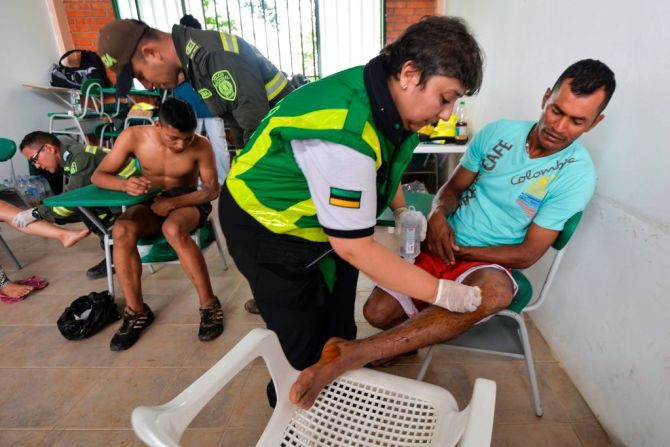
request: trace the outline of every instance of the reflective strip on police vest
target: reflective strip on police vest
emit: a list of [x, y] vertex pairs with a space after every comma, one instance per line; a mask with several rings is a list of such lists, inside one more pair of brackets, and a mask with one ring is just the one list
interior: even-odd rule
[[61, 217], [65, 218], [69, 217], [75, 213], [75, 212], [67, 208], [63, 207], [53, 207], [52, 209], [54, 213]]
[[87, 145], [85, 149], [85, 152], [93, 154], [97, 154], [96, 153], [98, 149], [98, 147], [97, 146]]
[[[266, 228], [276, 234], [290, 234], [310, 241], [321, 242], [327, 241], [327, 236], [321, 227], [307, 228], [300, 228], [295, 223], [303, 217], [316, 215], [316, 209], [311, 198], [298, 202], [282, 211], [276, 210], [263, 205], [244, 181], [238, 177], [254, 167], [267, 153], [272, 145], [270, 134], [275, 128], [284, 127], [291, 127], [301, 129], [314, 129], [312, 123], [319, 123], [319, 129], [326, 130], [330, 129], [337, 130], [342, 129], [347, 117], [348, 109], [325, 109], [316, 111], [297, 117], [270, 117], [266, 126], [257, 137], [255, 143], [249, 151], [237, 157], [227, 177], [227, 184], [231, 194], [240, 207], [247, 212]], [[380, 142], [372, 126], [366, 122], [361, 138], [374, 150], [376, 170], [380, 167], [382, 162]]]
[[236, 53], [240, 53], [239, 52], [238, 42], [236, 36], [221, 32], [220, 35], [222, 43], [224, 50], [229, 51]]
[[134, 174], [137, 170], [136, 166], [135, 161], [136, 160], [132, 159], [127, 163], [127, 165], [116, 175], [123, 178], [128, 178]]
[[281, 71], [277, 71], [276, 75], [269, 82], [265, 84], [266, 93], [267, 95], [268, 101], [272, 101], [283, 89], [287, 85], [288, 81]]

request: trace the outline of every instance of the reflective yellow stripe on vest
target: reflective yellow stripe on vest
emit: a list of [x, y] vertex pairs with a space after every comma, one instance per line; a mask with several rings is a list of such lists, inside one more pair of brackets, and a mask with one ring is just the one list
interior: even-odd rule
[[117, 175], [118, 177], [127, 178], [131, 177], [137, 170], [136, 164], [135, 163], [135, 159], [131, 159], [126, 165]]
[[85, 147], [85, 151], [86, 153], [95, 154], [97, 153], [98, 147], [96, 146], [88, 145]]
[[267, 95], [268, 101], [272, 101], [283, 89], [287, 85], [288, 81], [281, 71], [277, 71], [276, 75], [269, 82], [265, 84], [266, 93]]
[[[327, 236], [321, 227], [309, 228], [298, 228], [295, 223], [304, 216], [316, 215], [316, 209], [311, 198], [297, 203], [282, 211], [275, 210], [264, 205], [260, 202], [254, 193], [239, 176], [255, 166], [268, 152], [272, 144], [270, 133], [277, 127], [290, 127], [302, 129], [314, 129], [311, 123], [318, 122], [320, 129], [342, 129], [349, 109], [324, 109], [296, 117], [270, 117], [267, 125], [258, 136], [251, 150], [238, 157], [227, 177], [227, 184], [231, 194], [240, 207], [246, 211], [267, 229], [277, 234], [290, 234], [310, 241], [321, 242], [327, 241]], [[367, 122], [362, 134], [362, 139], [371, 146], [375, 154], [375, 164], [377, 169], [381, 166], [382, 160], [379, 138]]]
[[67, 208], [61, 207], [54, 207], [53, 206], [52, 211], [59, 216], [65, 218], [72, 216], [75, 212]]
[[238, 42], [236, 36], [221, 32], [220, 35], [222, 43], [224, 50], [229, 51], [236, 53], [240, 53], [239, 52]]

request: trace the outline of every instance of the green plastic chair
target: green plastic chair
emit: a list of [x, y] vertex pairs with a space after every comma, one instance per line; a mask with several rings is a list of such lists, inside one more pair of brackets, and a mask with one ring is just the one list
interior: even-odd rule
[[[13, 165], [12, 159], [17, 149], [16, 143], [10, 139], [0, 137], [0, 162], [9, 161], [11, 169], [12, 183], [16, 183], [15, 173]], [[0, 244], [8, 254], [18, 269], [22, 269], [22, 266], [2, 236], [0, 234]]]
[[[566, 223], [552, 247], [555, 251], [554, 257], [537, 299], [531, 301], [533, 294], [533, 289], [530, 282], [521, 270], [512, 270], [513, 276], [518, 286], [518, 290], [509, 306], [492, 317], [477, 324], [458, 337], [441, 344], [475, 351], [521, 358], [525, 358], [531, 384], [536, 415], [543, 416], [539, 390], [530, 343], [523, 313], [540, 307], [545, 300], [562, 260], [566, 246], [575, 231], [582, 216], [582, 212], [577, 212]], [[417, 377], [418, 380], [423, 380], [432, 359], [434, 348], [439, 345], [433, 345], [429, 349]]]
[[113, 104], [104, 104], [104, 90], [101, 85], [101, 81], [97, 79], [87, 79], [82, 84], [80, 89], [81, 101], [81, 113], [76, 113], [72, 110], [64, 112], [54, 112], [48, 113], [49, 121], [49, 133], [56, 135], [64, 135], [79, 141], [85, 145], [90, 143], [82, 125], [83, 121], [92, 122], [97, 121], [100, 123], [110, 123], [114, 117], [120, 113], [120, 104], [118, 100]]

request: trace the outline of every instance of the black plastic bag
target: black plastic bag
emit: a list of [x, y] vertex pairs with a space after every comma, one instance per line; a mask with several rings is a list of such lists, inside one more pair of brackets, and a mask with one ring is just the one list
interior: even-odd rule
[[[104, 65], [98, 54], [92, 51], [75, 49], [64, 53], [57, 64], [52, 64], [50, 86], [80, 89], [83, 82], [88, 79], [99, 79], [103, 87], [107, 87], [111, 86], [111, 82], [107, 76]], [[78, 67], [68, 67], [63, 65], [63, 60], [72, 54], [77, 52], [81, 54], [80, 59], [80, 63]]]
[[78, 340], [90, 337], [109, 324], [120, 319], [121, 317], [111, 295], [106, 291], [102, 292], [92, 292], [85, 296], [82, 296], [74, 300], [69, 307], [67, 307], [57, 322], [58, 329], [64, 337], [70, 340]]

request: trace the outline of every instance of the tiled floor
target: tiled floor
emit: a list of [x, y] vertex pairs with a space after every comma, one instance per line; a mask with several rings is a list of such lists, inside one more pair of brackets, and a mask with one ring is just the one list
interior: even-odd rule
[[[216, 250], [211, 248], [206, 255], [214, 288], [224, 305], [226, 327], [223, 336], [208, 344], [197, 340], [198, 319], [196, 295], [179, 265], [165, 265], [152, 275], [145, 271], [143, 281], [146, 300], [155, 312], [156, 320], [135, 347], [126, 352], [112, 353], [107, 346], [117, 323], [89, 339], [75, 342], [64, 339], [54, 325], [62, 310], [77, 296], [106, 288], [105, 280], [87, 280], [83, 271], [101, 259], [101, 253], [96, 238], [90, 237], [73, 248], [65, 250], [55, 241], [21, 235], [3, 224], [2, 234], [25, 267], [17, 273], [4, 252], [0, 251], [0, 262], [15, 280], [39, 273], [51, 282], [47, 288], [16, 304], [0, 304], [0, 446], [95, 446], [142, 445], [130, 429], [131, 410], [141, 404], [155, 405], [169, 400], [206, 370], [251, 329], [263, 325], [260, 317], [247, 314], [241, 306], [251, 295], [246, 282], [234, 267], [224, 272]], [[462, 409], [469, 400], [475, 378], [486, 377], [496, 381], [498, 388], [493, 446], [609, 446], [609, 441], [589, 408], [560, 366], [532, 322], [529, 328], [537, 366], [544, 410], [543, 418], [535, 417], [525, 364], [520, 360], [467, 352], [445, 347], [438, 349], [426, 380], [451, 390]], [[243, 371], [197, 416], [182, 440], [184, 446], [254, 446], [272, 411], [266, 404], [264, 389], [270, 375], [259, 361]], [[384, 370], [414, 378], [424, 354], [420, 355]], [[360, 282], [357, 315], [360, 336], [374, 332], [361, 318], [360, 308], [372, 285], [363, 277]]]

